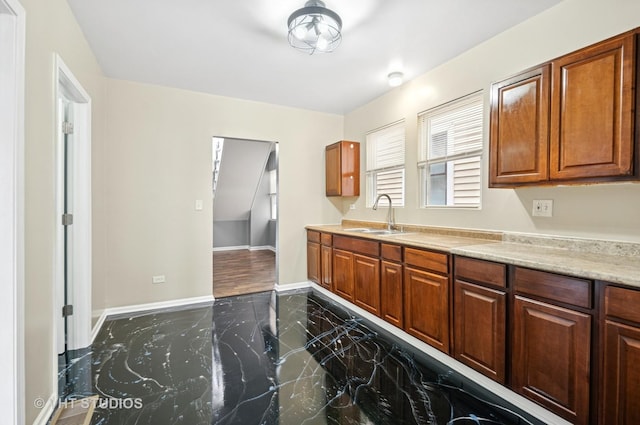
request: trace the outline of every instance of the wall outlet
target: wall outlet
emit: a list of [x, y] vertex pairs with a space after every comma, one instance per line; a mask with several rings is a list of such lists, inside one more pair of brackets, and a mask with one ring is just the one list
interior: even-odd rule
[[357, 204], [353, 203], [351, 204], [350, 205], [350, 210], [354, 210], [356, 209], [356, 205]]
[[155, 284], [164, 283], [165, 281], [165, 276], [163, 275], [159, 275], [157, 276], [153, 276], [152, 279], [152, 283]]
[[553, 213], [553, 200], [533, 200], [532, 216], [547, 217], [552, 217]]

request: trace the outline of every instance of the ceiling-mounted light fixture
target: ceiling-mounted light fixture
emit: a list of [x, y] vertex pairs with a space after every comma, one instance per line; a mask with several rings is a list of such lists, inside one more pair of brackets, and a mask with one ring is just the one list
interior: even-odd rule
[[389, 86], [394, 87], [400, 86], [403, 82], [403, 78], [404, 76], [402, 72], [396, 71], [397, 72], [392, 72], [388, 74], [388, 82]]
[[326, 8], [324, 2], [319, 0], [310, 0], [306, 2], [304, 7], [293, 12], [288, 19], [288, 40], [291, 46], [295, 48], [312, 54], [317, 51], [322, 52], [331, 52], [340, 44], [342, 23], [341, 19], [336, 13], [331, 10]]

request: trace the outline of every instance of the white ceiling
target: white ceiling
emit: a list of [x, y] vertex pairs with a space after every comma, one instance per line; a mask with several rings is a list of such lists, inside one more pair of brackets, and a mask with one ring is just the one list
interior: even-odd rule
[[339, 14], [343, 21], [343, 41], [334, 53], [309, 55], [291, 48], [287, 41], [286, 19], [295, 10], [304, 6], [303, 0], [68, 0], [105, 74], [110, 77], [319, 111], [344, 114], [390, 90], [385, 79], [389, 72], [400, 69], [408, 79], [412, 79], [493, 36], [560, 2], [554, 0], [325, 0], [326, 6]]

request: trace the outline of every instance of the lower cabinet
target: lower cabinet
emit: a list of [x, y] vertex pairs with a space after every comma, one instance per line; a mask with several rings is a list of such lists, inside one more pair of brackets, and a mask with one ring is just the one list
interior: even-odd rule
[[591, 329], [591, 317], [586, 314], [549, 304], [516, 296], [514, 302], [514, 317], [512, 383], [514, 390], [538, 403], [575, 424], [589, 424], [589, 416]]
[[504, 385], [506, 378], [506, 293], [501, 291], [458, 280], [454, 284], [454, 357], [458, 360], [498, 382]]
[[380, 316], [380, 259], [357, 254], [354, 254], [354, 303], [358, 306], [366, 310], [375, 315]]
[[404, 327], [403, 312], [403, 283], [402, 248], [400, 245], [381, 243], [381, 317], [388, 322], [400, 328]]
[[604, 304], [605, 318], [602, 332], [604, 348], [603, 387], [603, 407], [601, 411], [600, 420], [601, 425], [617, 424], [622, 425], [640, 424], [640, 308], [640, 291], [623, 288], [608, 286], [605, 290]]
[[320, 236], [319, 232], [311, 231], [307, 231], [307, 276], [310, 281], [320, 284], [321, 280], [321, 265], [320, 242]]
[[449, 354], [449, 281], [448, 277], [409, 267], [405, 267], [404, 276], [404, 307], [405, 331], [444, 352]]
[[333, 289], [336, 294], [352, 302], [353, 302], [354, 288], [354, 275], [353, 252], [333, 248]]
[[320, 248], [321, 268], [321, 272], [320, 285], [329, 290], [332, 290], [333, 280], [333, 250], [331, 246], [322, 244]]

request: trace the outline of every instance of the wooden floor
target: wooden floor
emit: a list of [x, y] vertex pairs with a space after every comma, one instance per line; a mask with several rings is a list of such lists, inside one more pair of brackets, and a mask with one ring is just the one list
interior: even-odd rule
[[219, 251], [213, 252], [213, 294], [215, 298], [219, 298], [238, 295], [272, 290], [275, 285], [275, 252], [268, 250], [234, 250], [232, 251]]

